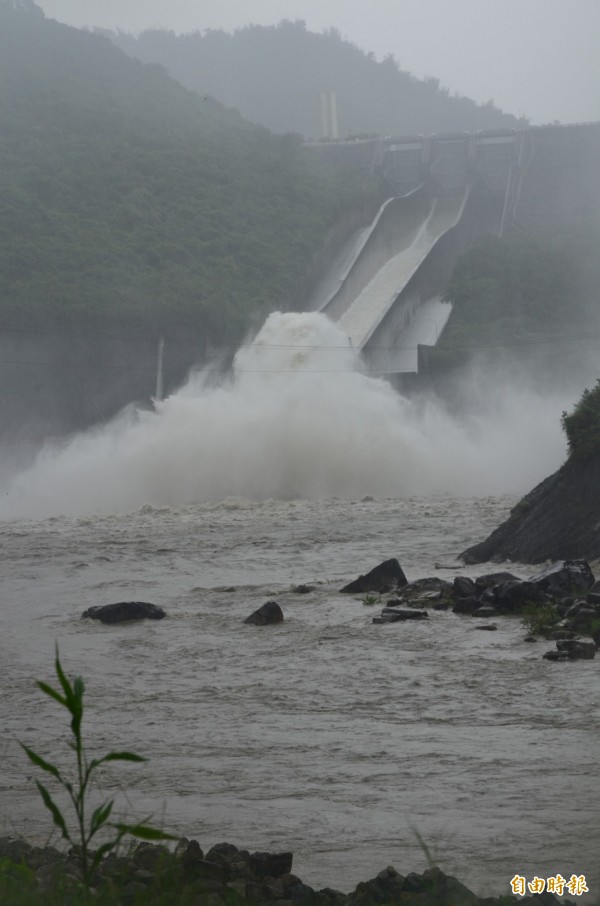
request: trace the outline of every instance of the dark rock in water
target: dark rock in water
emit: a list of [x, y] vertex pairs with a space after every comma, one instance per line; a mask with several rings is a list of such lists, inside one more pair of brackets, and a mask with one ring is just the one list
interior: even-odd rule
[[557, 629], [547, 634], [547, 638], [550, 640], [562, 640], [571, 639], [575, 637], [576, 633], [571, 630], [561, 629]]
[[594, 641], [597, 647], [600, 648], [600, 626], [599, 628], [593, 631], [592, 634], [592, 638]]
[[365, 575], [358, 578], [341, 589], [341, 593], [356, 594], [356, 593], [379, 592], [391, 587], [399, 587], [408, 585], [406, 577], [397, 559], [396, 558], [385, 561]]
[[569, 656], [567, 652], [560, 652], [556, 650], [551, 650], [542, 655], [543, 659], [554, 661], [564, 661], [569, 660]]
[[453, 580], [452, 593], [454, 597], [463, 598], [472, 597], [477, 594], [477, 589], [474, 581], [468, 577], [458, 576]]
[[374, 904], [397, 903], [401, 902], [400, 898], [405, 888], [405, 877], [399, 874], [393, 867], [389, 866], [372, 879], [366, 882], [360, 882], [353, 893], [351, 893], [347, 901], [348, 906], [374, 906]]
[[475, 629], [479, 630], [490, 631], [496, 631], [498, 627], [497, 626], [496, 624], [492, 623], [491, 624], [487, 624], [479, 625], [475, 626]]
[[293, 860], [293, 852], [287, 852], [273, 853], [265, 852], [255, 852], [250, 855], [250, 865], [253, 872], [260, 877], [267, 877], [278, 878], [291, 872]]
[[556, 651], [550, 650], [543, 655], [543, 659], [554, 660], [566, 660], [593, 659], [596, 653], [597, 647], [594, 641], [589, 642], [578, 639], [565, 639], [556, 641]]
[[498, 611], [495, 607], [488, 605], [483, 606], [479, 607], [471, 614], [475, 617], [491, 617], [498, 616]]
[[541, 572], [531, 577], [529, 581], [543, 591], [555, 597], [561, 597], [565, 595], [586, 592], [594, 583], [594, 576], [588, 562], [582, 559], [559, 561]]
[[470, 597], [468, 598], [460, 598], [456, 600], [452, 608], [452, 612], [456, 614], [466, 614], [471, 615], [480, 607], [480, 603], [477, 597]]
[[318, 892], [321, 896], [326, 898], [328, 906], [346, 906], [347, 900], [348, 899], [347, 895], [336, 889], [327, 887], [320, 890]]
[[493, 590], [495, 604], [501, 611], [512, 613], [522, 610], [529, 603], [536, 603], [545, 599], [544, 593], [540, 587], [529, 581], [522, 581], [518, 579], [512, 579], [503, 582], [495, 586]]
[[347, 900], [348, 906], [376, 906], [376, 904], [402, 904], [402, 906], [479, 906], [480, 902], [476, 895], [454, 878], [446, 875], [437, 867], [430, 868], [421, 875], [412, 872], [405, 877], [401, 876], [393, 867], [388, 867], [373, 879], [359, 884]]
[[595, 623], [599, 619], [600, 613], [596, 610], [591, 608], [583, 607], [572, 617], [568, 618], [565, 622], [565, 628], [576, 631], [580, 631], [584, 633], [591, 630]]
[[584, 557], [591, 560], [600, 557], [600, 452], [584, 457], [570, 457], [560, 469], [537, 486], [514, 507], [509, 518], [485, 540], [463, 552], [460, 557], [467, 563], [509, 560], [532, 563], [570, 558]]
[[482, 591], [491, 588], [508, 581], [521, 581], [515, 576], [508, 572], [495, 572], [497, 573], [488, 574], [475, 578], [475, 584], [478, 591]]
[[384, 622], [410, 621], [428, 619], [428, 612], [424, 610], [418, 610], [414, 609], [406, 610], [390, 607], [386, 607], [382, 610], [381, 617]]
[[91, 607], [82, 614], [82, 618], [94, 619], [106, 624], [113, 624], [130, 621], [136, 621], [145, 619], [160, 620], [167, 615], [162, 608], [150, 603], [134, 601], [132, 602], [120, 602], [108, 605]]
[[298, 594], [307, 594], [313, 592], [315, 587], [304, 584], [302, 584], [297, 586], [292, 589], [293, 593]]
[[560, 640], [556, 642], [557, 649], [560, 653], [567, 652], [569, 659], [594, 659], [597, 650], [595, 642], [590, 642], [574, 639]]
[[286, 897], [286, 901], [290, 901], [295, 906], [317, 906], [316, 893], [314, 889], [301, 882], [300, 883], [289, 887], [285, 890]]
[[239, 853], [239, 849], [235, 845], [225, 842], [213, 845], [206, 854], [206, 859], [214, 863], [227, 864], [236, 859]]
[[278, 603], [274, 601], [269, 601], [264, 604], [243, 621], [243, 623], [260, 626], [283, 622], [283, 613]]
[[404, 589], [404, 593], [412, 594], [413, 592], [420, 595], [429, 592], [450, 592], [452, 587], [451, 583], [438, 577], [426, 577], [409, 583]]

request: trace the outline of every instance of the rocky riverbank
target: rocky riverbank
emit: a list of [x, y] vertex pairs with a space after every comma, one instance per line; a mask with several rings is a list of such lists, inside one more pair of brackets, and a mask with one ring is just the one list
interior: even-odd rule
[[540, 483], [514, 507], [508, 519], [492, 532], [487, 539], [465, 550], [460, 557], [467, 563], [496, 562], [508, 559], [521, 562], [538, 563], [543, 561], [583, 557], [590, 560], [600, 558], [600, 518], [599, 514], [600, 488], [600, 452], [584, 457], [570, 457], [558, 471]]
[[[293, 873], [293, 854], [289, 852], [276, 853], [250, 852], [227, 843], [217, 844], [204, 852], [196, 840], [181, 839], [173, 851], [162, 845], [141, 843], [126, 855], [110, 855], [102, 861], [88, 898], [83, 890], [77, 852], [62, 853], [53, 847], [35, 847], [20, 839], [0, 838], [0, 901], [7, 906], [22, 906], [26, 904], [73, 904], [93, 903], [99, 906], [132, 906], [137, 903], [147, 906], [259, 906], [375, 906], [382, 903], [391, 906], [490, 906], [574, 904], [574, 900], [560, 899], [548, 892], [520, 897], [510, 894], [480, 898], [455, 878], [445, 874], [439, 867], [431, 867], [420, 874], [413, 872], [404, 874], [389, 866], [348, 893], [326, 887], [316, 891]], [[575, 879], [567, 882], [575, 889]]]
[[[373, 618], [373, 623], [382, 624], [428, 619], [430, 610], [441, 610], [488, 620], [508, 616], [521, 616], [532, 631], [526, 640], [535, 641], [536, 634], [556, 642], [556, 648], [543, 655], [548, 660], [593, 659], [600, 641], [600, 587], [588, 562], [584, 560], [560, 561], [524, 580], [506, 571], [487, 574], [474, 579], [462, 575], [456, 576], [452, 582], [436, 577], [423, 578], [409, 584], [397, 560], [389, 560], [342, 588], [341, 593], [365, 593], [364, 604], [374, 605], [387, 598], [379, 616]], [[491, 631], [497, 629], [496, 623], [479, 623], [475, 628]]]

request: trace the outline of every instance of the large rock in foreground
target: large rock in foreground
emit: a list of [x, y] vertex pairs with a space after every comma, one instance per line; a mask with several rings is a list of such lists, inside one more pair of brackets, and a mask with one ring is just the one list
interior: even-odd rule
[[166, 615], [164, 610], [156, 605], [145, 602], [135, 601], [131, 602], [120, 602], [108, 605], [91, 607], [82, 614], [82, 618], [94, 619], [106, 624], [112, 624], [147, 619], [158, 620], [163, 619]]
[[585, 559], [592, 560], [600, 558], [600, 454], [596, 453], [586, 458], [570, 458], [558, 471], [538, 485], [514, 507], [509, 518], [484, 541], [464, 551], [460, 557], [467, 563], [510, 560], [531, 563], [538, 563], [546, 560]]

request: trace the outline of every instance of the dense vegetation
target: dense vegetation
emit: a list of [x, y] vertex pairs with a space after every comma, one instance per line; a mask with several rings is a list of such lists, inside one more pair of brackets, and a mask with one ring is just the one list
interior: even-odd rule
[[557, 233], [553, 235], [528, 236], [516, 233], [505, 237], [486, 235], [458, 259], [445, 293], [445, 299], [453, 304], [453, 310], [433, 360], [436, 364], [460, 364], [475, 354], [487, 360], [508, 360], [530, 366], [542, 367], [546, 359], [547, 368], [555, 372], [572, 364], [572, 356], [586, 348], [591, 329], [597, 330], [600, 281], [596, 257], [592, 253], [594, 235], [600, 242], [600, 233], [589, 224], [589, 231]]
[[25, 326], [98, 321], [151, 332], [196, 329], [218, 342], [237, 338], [254, 313], [290, 303], [314, 255], [341, 212], [379, 191], [372, 183], [327, 170], [306, 154], [297, 135], [274, 136], [207, 96], [201, 98], [170, 79], [161, 67], [144, 65], [115, 48], [105, 38], [51, 22], [30, 2], [0, 1], [0, 323]]
[[485, 237], [458, 259], [444, 297], [455, 306], [442, 339], [442, 347], [468, 349], [484, 344], [491, 345], [527, 343], [542, 335], [560, 334], [565, 316], [572, 304], [576, 274], [573, 258], [563, 249], [542, 239], [518, 235], [505, 238], [491, 235]]
[[136, 36], [121, 33], [109, 35], [117, 46], [139, 59], [164, 65], [172, 76], [192, 90], [213, 95], [225, 104], [237, 108], [246, 118], [279, 132], [294, 131], [309, 137], [321, 137], [320, 92], [336, 91], [340, 136], [377, 133], [385, 135], [515, 127], [518, 121], [515, 117], [503, 113], [490, 102], [480, 106], [469, 98], [453, 96], [433, 78], [421, 80], [400, 69], [391, 55], [381, 62], [342, 38], [335, 28], [319, 34], [308, 31], [304, 22], [284, 20], [277, 26], [247, 26], [231, 34], [218, 30], [182, 35], [163, 30], [147, 30]]
[[600, 452], [600, 378], [594, 388], [584, 390], [582, 396], [571, 413], [564, 412], [562, 418], [562, 424], [567, 436], [570, 455], [574, 457], [586, 457], [592, 454]]

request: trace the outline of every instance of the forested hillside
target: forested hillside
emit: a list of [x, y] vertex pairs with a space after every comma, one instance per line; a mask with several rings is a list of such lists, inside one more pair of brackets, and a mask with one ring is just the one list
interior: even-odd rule
[[308, 31], [303, 21], [283, 21], [277, 26], [248, 26], [231, 34], [217, 30], [181, 35], [162, 30], [148, 30], [136, 36], [121, 33], [109, 35], [115, 44], [128, 53], [146, 62], [160, 63], [181, 83], [200, 93], [213, 95], [225, 104], [239, 110], [245, 117], [278, 132], [295, 131], [307, 137], [320, 137], [320, 94], [332, 91], [336, 92], [340, 136], [373, 133], [385, 135], [486, 129], [517, 126], [517, 119], [502, 112], [491, 103], [480, 105], [465, 97], [452, 96], [435, 78], [420, 80], [401, 70], [391, 56], [379, 63], [373, 55], [344, 40], [334, 28], [321, 35]]
[[484, 236], [458, 259], [445, 294], [446, 300], [453, 304], [452, 313], [431, 361], [433, 366], [462, 365], [476, 357], [481, 361], [507, 362], [556, 377], [567, 375], [591, 356], [597, 359], [597, 339], [600, 326], [600, 267], [596, 250], [600, 241], [600, 225], [595, 217], [581, 223], [579, 229], [556, 229], [536, 236], [513, 234], [506, 237]]
[[48, 21], [32, 2], [0, 0], [0, 324], [31, 326], [98, 322], [154, 333], [199, 327], [217, 343], [237, 338], [255, 312], [289, 303], [337, 216], [360, 200], [378, 195], [376, 185], [322, 169], [305, 153], [297, 136], [273, 136], [262, 127], [253, 125], [209, 96], [200, 97], [173, 81], [161, 67], [141, 64], [113, 46], [106, 38]]

